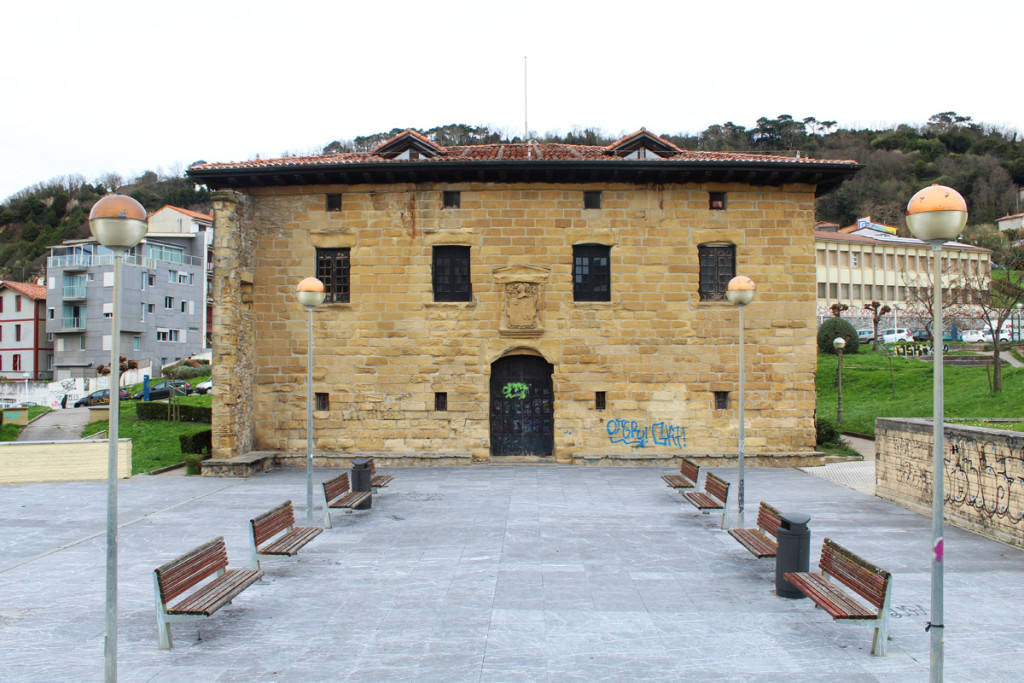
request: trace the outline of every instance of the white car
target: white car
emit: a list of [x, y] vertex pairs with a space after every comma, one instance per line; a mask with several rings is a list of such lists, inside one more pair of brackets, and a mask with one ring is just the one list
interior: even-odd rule
[[[998, 334], [999, 341], [1004, 342], [1009, 342], [1011, 337], [1009, 328], [1001, 328]], [[993, 336], [991, 328], [983, 328], [982, 333], [984, 342], [993, 342]]]
[[908, 342], [912, 342], [913, 338], [912, 333], [908, 330], [904, 328], [889, 328], [887, 329], [879, 330], [878, 339], [885, 344], [890, 344]]
[[961, 334], [962, 341], [966, 343], [978, 343], [984, 341], [984, 330], [967, 330], [960, 333]]
[[857, 333], [859, 344], [863, 345], [871, 343], [873, 338], [873, 330], [867, 329], [869, 330], [858, 330]]

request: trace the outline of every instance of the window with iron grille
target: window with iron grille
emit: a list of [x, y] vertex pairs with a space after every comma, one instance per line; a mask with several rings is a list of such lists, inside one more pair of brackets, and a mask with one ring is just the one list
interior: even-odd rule
[[610, 301], [610, 247], [606, 245], [589, 244], [573, 246], [573, 292], [575, 301]]
[[597, 391], [599, 392], [595, 392], [595, 406], [596, 410], [606, 410], [606, 392], [602, 391]]
[[326, 411], [330, 410], [330, 402], [328, 393], [315, 393], [315, 411]]
[[729, 408], [729, 392], [725, 391], [714, 391], [715, 410], [724, 410]]
[[471, 301], [472, 293], [470, 275], [470, 246], [433, 246], [432, 274], [434, 297], [434, 301]]
[[326, 293], [325, 302], [341, 302], [346, 303], [350, 301], [350, 248], [336, 248], [332, 249], [316, 249], [316, 276], [324, 285]]
[[460, 208], [461, 204], [461, 195], [460, 191], [443, 191], [443, 208]]
[[435, 411], [447, 411], [448, 407], [447, 394], [446, 392], [435, 392]]
[[325, 202], [325, 210], [329, 212], [334, 212], [341, 211], [342, 207], [342, 194], [327, 194]]
[[700, 273], [699, 278], [699, 290], [700, 300], [707, 301], [724, 301], [727, 284], [735, 275], [735, 245], [699, 245], [698, 249]]
[[598, 209], [602, 208], [602, 191], [583, 191], [584, 209]]

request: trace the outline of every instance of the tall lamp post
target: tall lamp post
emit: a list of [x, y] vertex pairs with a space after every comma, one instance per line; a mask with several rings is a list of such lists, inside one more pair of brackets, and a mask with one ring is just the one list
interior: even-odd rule
[[726, 290], [726, 299], [738, 307], [739, 313], [739, 379], [738, 396], [739, 400], [738, 473], [738, 486], [736, 528], [745, 528], [744, 517], [745, 504], [744, 499], [744, 484], [745, 416], [744, 412], [745, 376], [744, 345], [745, 328], [744, 321], [744, 309], [755, 297], [755, 283], [747, 276], [736, 276], [729, 281]]
[[842, 419], [842, 365], [843, 353], [846, 343], [845, 339], [838, 335], [833, 341], [833, 345], [836, 350], [838, 356], [837, 375], [837, 427], [841, 427]]
[[[941, 342], [934, 345], [933, 430], [933, 467], [932, 498], [933, 538], [931, 564], [931, 615], [927, 629], [930, 633], [930, 680], [934, 683], [943, 680], [944, 617], [943, 556], [944, 493], [943, 428], [944, 407], [943, 386], [943, 352]], [[934, 334], [942, 335], [942, 311], [941, 252], [943, 244], [956, 239], [965, 226], [968, 215], [966, 202], [956, 190], [942, 185], [933, 185], [916, 193], [908, 203], [906, 217], [908, 228], [915, 237], [930, 244], [933, 249], [933, 308]]]
[[1015, 304], [1017, 322], [1016, 329], [1016, 341], [1020, 342], [1022, 339], [1021, 320], [1021, 316], [1022, 308], [1024, 308], [1024, 304], [1019, 302]]
[[104, 653], [105, 659], [105, 681], [116, 682], [117, 674], [117, 496], [120, 386], [120, 286], [122, 262], [126, 251], [136, 246], [147, 231], [147, 214], [142, 205], [131, 197], [115, 194], [104, 197], [93, 206], [89, 218], [90, 229], [93, 236], [99, 243], [113, 252], [114, 270], [113, 287], [108, 444], [108, 453], [106, 591], [106, 611]]
[[324, 284], [316, 278], [310, 277], [302, 280], [297, 287], [299, 303], [306, 307], [308, 312], [307, 382], [307, 479], [306, 522], [307, 526], [313, 526], [313, 496], [312, 492], [313, 456], [313, 438], [312, 423], [313, 401], [312, 378], [313, 332], [313, 310], [327, 298]]

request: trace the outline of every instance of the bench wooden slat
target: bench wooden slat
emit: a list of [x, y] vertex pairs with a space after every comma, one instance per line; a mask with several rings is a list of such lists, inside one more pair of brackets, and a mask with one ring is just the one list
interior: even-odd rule
[[681, 461], [679, 474], [674, 474], [662, 475], [662, 479], [666, 481], [667, 485], [675, 489], [691, 489], [696, 488], [699, 477], [699, 466], [692, 459], [685, 458]]
[[371, 486], [378, 488], [387, 487], [394, 479], [394, 475], [373, 475], [371, 479]]
[[668, 474], [666, 475], [662, 475], [662, 479], [667, 483], [667, 485], [675, 489], [690, 489], [695, 488], [696, 484], [692, 481], [680, 474]]
[[877, 614], [852, 598], [821, 574], [815, 573], [786, 573], [784, 578], [809, 597], [820, 607], [835, 619], [875, 619]]
[[768, 537], [759, 529], [730, 529], [729, 534], [739, 542], [749, 551], [758, 558], [770, 558], [777, 556], [777, 543]]
[[728, 512], [727, 508], [728, 502], [728, 493], [730, 485], [728, 482], [714, 474], [709, 472], [704, 479], [704, 491], [685, 491], [681, 492], [684, 497], [704, 514], [708, 514], [709, 511], [722, 511], [722, 521], [721, 528], [725, 529]]
[[323, 483], [324, 505], [324, 528], [333, 528], [330, 516], [330, 509], [344, 509], [350, 513], [361, 504], [371, 499], [371, 491], [359, 492], [350, 491], [349, 474], [346, 472]]
[[329, 507], [335, 509], [350, 508], [354, 508], [371, 496], [370, 492], [349, 492], [339, 498], [329, 502]]
[[260, 548], [258, 552], [262, 555], [281, 555], [294, 556], [304, 546], [324, 530], [318, 527], [299, 527], [290, 531], [283, 536]]
[[183, 593], [207, 577], [227, 567], [227, 555], [223, 537], [218, 537], [198, 547], [162, 566], [156, 570], [163, 602], [166, 603]]
[[684, 495], [696, 508], [703, 510], [719, 510], [724, 508], [722, 502], [708, 495], [704, 492], [685, 492]]
[[257, 546], [272, 538], [279, 533], [294, 525], [294, 513], [292, 504], [290, 500], [251, 520], [253, 535]]
[[263, 576], [263, 572], [259, 570], [243, 569], [227, 570], [227, 571], [213, 581], [167, 610], [168, 614], [192, 614], [209, 616], [228, 603], [245, 589], [257, 581]]

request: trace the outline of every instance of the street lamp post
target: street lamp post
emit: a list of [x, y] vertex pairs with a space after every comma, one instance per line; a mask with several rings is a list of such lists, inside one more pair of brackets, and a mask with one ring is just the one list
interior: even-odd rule
[[308, 315], [307, 378], [307, 451], [306, 522], [307, 526], [313, 526], [313, 496], [312, 492], [313, 456], [313, 439], [312, 422], [313, 402], [312, 379], [313, 329], [313, 310], [324, 301], [326, 294], [324, 285], [320, 280], [310, 277], [302, 280], [297, 286], [298, 298], [299, 302], [307, 308]]
[[120, 286], [122, 262], [126, 251], [136, 246], [147, 232], [146, 212], [142, 205], [131, 197], [115, 194], [104, 197], [93, 206], [89, 218], [90, 229], [93, 236], [99, 243], [113, 252], [114, 275], [113, 280], [109, 418], [108, 431], [108, 453], [106, 591], [106, 612], [104, 649], [106, 682], [114, 682], [117, 677], [117, 477], [120, 394]]
[[833, 345], [837, 352], [838, 357], [837, 374], [837, 427], [841, 427], [842, 419], [842, 367], [843, 353], [846, 343], [845, 339], [838, 335], [833, 341]]
[[1024, 304], [1019, 302], [1015, 304], [1017, 324], [1016, 327], [1016, 341], [1020, 342], [1022, 338], [1021, 322], [1022, 322], [1021, 318], [1022, 308], [1024, 308]]
[[[933, 460], [932, 503], [933, 529], [931, 567], [931, 615], [927, 629], [930, 634], [930, 680], [935, 683], [943, 680], [944, 630], [944, 586], [943, 567], [944, 545], [943, 539], [944, 509], [943, 413], [944, 409], [943, 384], [943, 352], [941, 342], [934, 345], [933, 426]], [[965, 226], [968, 215], [966, 203], [961, 195], [954, 189], [939, 185], [933, 185], [916, 193], [908, 204], [906, 215], [908, 228], [915, 237], [930, 244], [933, 249], [933, 327], [940, 335], [942, 328], [942, 311], [941, 252], [943, 244], [956, 239]]]
[[729, 281], [726, 290], [726, 296], [729, 301], [737, 306], [739, 311], [739, 379], [738, 396], [739, 400], [738, 417], [739, 425], [738, 448], [738, 484], [736, 528], [744, 528], [744, 511], [745, 507], [744, 494], [744, 481], [745, 422], [744, 405], [745, 383], [744, 339], [745, 336], [744, 309], [755, 297], [755, 283], [747, 276], [736, 276]]

